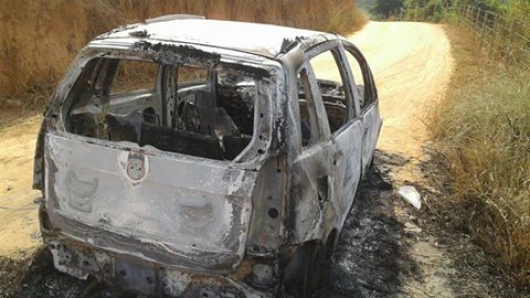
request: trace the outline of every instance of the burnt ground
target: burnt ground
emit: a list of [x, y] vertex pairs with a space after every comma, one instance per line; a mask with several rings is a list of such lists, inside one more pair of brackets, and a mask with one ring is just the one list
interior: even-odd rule
[[[356, 200], [355, 205], [341, 233], [338, 246], [332, 259], [330, 275], [318, 297], [338, 298], [347, 297], [390, 297], [401, 293], [407, 276], [419, 276], [419, 267], [408, 253], [409, 245], [405, 239], [406, 235], [403, 224], [399, 221], [394, 211], [394, 194], [392, 182], [388, 176], [379, 165], [383, 162], [381, 156], [375, 162], [375, 166], [362, 183], [359, 195]], [[400, 163], [404, 161], [396, 157], [394, 161]]]
[[[457, 223], [448, 222], [445, 212], [439, 212], [440, 205], [433, 203], [450, 193], [450, 183], [441, 178], [440, 171], [434, 170], [440, 165], [430, 162], [421, 165], [424, 175], [431, 178], [432, 186], [404, 181], [415, 186], [424, 197], [424, 208], [418, 212], [395, 194], [395, 184], [403, 184], [391, 180], [393, 170], [411, 161], [398, 156], [376, 152], [375, 166], [363, 182], [358, 198], [341, 234], [338, 246], [332, 259], [329, 273], [321, 289], [315, 296], [330, 298], [361, 297], [517, 297], [515, 293], [486, 262], [487, 254], [480, 249]], [[51, 257], [46, 249], [41, 248], [18, 259], [0, 258], [0, 298], [115, 298], [136, 297], [131, 294], [99, 284], [95, 281], [81, 281], [58, 272], [53, 267]]]

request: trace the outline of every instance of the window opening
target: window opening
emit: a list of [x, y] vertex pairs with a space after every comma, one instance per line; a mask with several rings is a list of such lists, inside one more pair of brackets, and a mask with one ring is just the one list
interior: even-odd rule
[[300, 72], [298, 76], [299, 112], [300, 110], [300, 126], [302, 147], [307, 147], [319, 141], [320, 135], [317, 116], [315, 102], [311, 88], [307, 69], [303, 68]]
[[309, 62], [315, 74], [327, 116], [331, 133], [334, 133], [347, 123], [348, 119], [348, 108], [351, 101], [347, 95], [344, 88], [344, 79], [338, 64], [339, 61], [332, 51], [325, 51], [312, 58]]
[[232, 69], [228, 66], [220, 65], [214, 68], [210, 68], [199, 65], [162, 66], [152, 62], [141, 62], [122, 59], [98, 58], [89, 62], [70, 91], [64, 106], [66, 117], [65, 125], [68, 131], [83, 136], [117, 142], [134, 142], [141, 146], [151, 146], [161, 150], [180, 153], [219, 160], [233, 160], [250, 144], [254, 133], [254, 118], [256, 102], [269, 100], [267, 92], [257, 92], [270, 87], [268, 82]]

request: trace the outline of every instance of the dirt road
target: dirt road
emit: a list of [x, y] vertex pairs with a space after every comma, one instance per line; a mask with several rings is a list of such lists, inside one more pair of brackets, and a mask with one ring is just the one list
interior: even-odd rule
[[446, 87], [449, 82], [453, 67], [450, 45], [442, 26], [419, 23], [394, 22], [380, 23], [371, 22], [360, 32], [352, 36], [350, 40], [360, 47], [367, 59], [374, 74], [379, 91], [381, 113], [384, 119], [384, 124], [377, 148], [388, 152], [416, 157], [421, 156], [421, 148], [427, 138], [425, 126], [422, 121], [433, 101], [444, 97]]
[[[441, 26], [418, 23], [387, 23], [371, 22], [360, 32], [349, 37], [364, 53], [374, 73], [379, 92], [381, 112], [384, 119], [384, 125], [378, 148], [390, 154], [413, 160], [394, 170], [391, 176], [398, 186], [406, 181], [417, 179], [415, 165], [422, 157], [422, 146], [426, 140], [426, 130], [422, 120], [426, 115], [429, 107], [435, 100], [443, 97], [452, 72], [452, 61], [449, 43]], [[34, 202], [40, 194], [31, 190], [32, 158], [40, 117], [35, 117], [0, 130], [0, 208], [0, 257], [15, 257], [31, 250], [40, 244], [37, 221], [37, 206]], [[444, 255], [429, 243], [422, 242], [411, 249], [420, 256], [417, 262], [423, 271], [426, 284], [421, 285], [406, 281], [402, 286], [410, 296], [417, 297], [431, 296], [444, 297], [452, 297], [451, 293], [440, 278], [445, 272], [439, 272], [439, 262], [443, 262]], [[390, 207], [390, 212], [399, 213], [404, 211]], [[351, 229], [358, 229], [363, 226], [351, 223]], [[350, 270], [353, 263], [349, 262], [344, 270]], [[346, 243], [342, 252], [353, 244]], [[353, 230], [348, 230], [345, 235], [351, 235]], [[366, 233], [373, 231], [367, 225]], [[338, 265], [348, 262], [339, 260]]]
[[[371, 22], [361, 31], [350, 38], [364, 53], [374, 73], [379, 93], [381, 114], [385, 120], [377, 148], [391, 155], [396, 155], [409, 161], [397, 167], [393, 167], [391, 175], [397, 187], [410, 183], [423, 184], [421, 173], [418, 166], [424, 159], [423, 148], [428, 139], [428, 130], [424, 121], [436, 100], [443, 99], [453, 71], [453, 60], [449, 41], [442, 26], [419, 23], [379, 23]], [[449, 286], [452, 273], [451, 263], [447, 256], [436, 246], [432, 238], [421, 236], [410, 242], [409, 253], [421, 278], [407, 278], [402, 287], [403, 296], [422, 297], [453, 297], [454, 293]], [[398, 218], [410, 233], [417, 234], [422, 230], [410, 220], [412, 212], [406, 210], [399, 204], [393, 203], [393, 216]]]
[[36, 137], [40, 123], [40, 116], [25, 120], [11, 127], [0, 129], [0, 175], [0, 256], [10, 256], [22, 253], [40, 244], [37, 216], [38, 205], [33, 202], [39, 198], [40, 193], [31, 189], [32, 177], [33, 155]]

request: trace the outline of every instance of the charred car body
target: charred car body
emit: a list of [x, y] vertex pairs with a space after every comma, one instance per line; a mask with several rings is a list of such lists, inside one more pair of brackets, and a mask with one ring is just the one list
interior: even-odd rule
[[362, 174], [370, 164], [381, 126], [376, 89], [370, 69], [358, 49], [342, 37], [331, 34], [268, 25], [208, 20], [175, 14], [123, 27], [97, 37], [86, 46], [58, 86], [46, 111], [36, 150], [34, 187], [42, 191], [44, 198], [39, 214], [44, 242], [50, 247], [56, 269], [82, 279], [92, 276], [149, 295], [164, 295], [172, 297], [238, 297], [309, 296], [319, 278], [319, 269], [331, 252], [352, 205]]

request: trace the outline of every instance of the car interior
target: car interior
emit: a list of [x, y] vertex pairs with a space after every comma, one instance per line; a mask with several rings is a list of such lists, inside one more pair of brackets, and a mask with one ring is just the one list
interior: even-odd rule
[[66, 130], [77, 135], [115, 142], [133, 142], [143, 147], [148, 146], [161, 150], [217, 160], [233, 160], [250, 144], [254, 132], [255, 104], [258, 97], [258, 84], [262, 83], [253, 77], [227, 67], [208, 68], [203, 66], [189, 65], [180, 65], [172, 66], [142, 61], [106, 58], [95, 58], [88, 63], [74, 84], [65, 102], [63, 109]]

